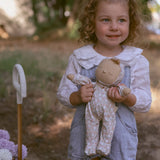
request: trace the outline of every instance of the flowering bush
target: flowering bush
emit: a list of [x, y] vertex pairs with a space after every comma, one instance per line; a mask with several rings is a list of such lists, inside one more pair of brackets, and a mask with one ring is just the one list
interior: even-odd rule
[[1, 140], [0, 138], [0, 149], [8, 149], [12, 154], [12, 156], [15, 156], [16, 154], [16, 150], [14, 142], [12, 142], [8, 140], [2, 138]]
[[[16, 160], [18, 160], [18, 145], [15, 145], [14, 142], [10, 141], [9, 138], [10, 140], [10, 136], [8, 132], [9, 131], [3, 130], [0, 129], [0, 160], [12, 160], [14, 158]], [[27, 157], [27, 147], [24, 145], [22, 145], [22, 160]]]
[[9, 140], [10, 139], [10, 135], [9, 135], [8, 131], [0, 129], [0, 139], [5, 138], [3, 139]]
[[0, 149], [0, 160], [12, 160], [12, 153], [7, 149]]
[[[26, 157], [27, 157], [27, 149], [25, 145], [22, 145], [22, 160]], [[18, 152], [18, 145], [15, 146], [16, 150], [16, 153], [19, 153]], [[18, 160], [18, 155], [16, 154], [15, 156], [15, 160]]]

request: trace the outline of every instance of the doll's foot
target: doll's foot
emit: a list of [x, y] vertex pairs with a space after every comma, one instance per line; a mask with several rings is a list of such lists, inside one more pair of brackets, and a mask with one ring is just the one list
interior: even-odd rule
[[98, 146], [97, 149], [97, 153], [103, 156], [107, 156], [110, 152], [110, 145], [108, 146]]
[[87, 156], [91, 156], [96, 155], [96, 149], [94, 149], [90, 147], [86, 147], [85, 152], [85, 153]]
[[96, 151], [92, 152], [94, 151], [85, 151], [85, 154], [88, 156], [92, 156], [96, 155]]

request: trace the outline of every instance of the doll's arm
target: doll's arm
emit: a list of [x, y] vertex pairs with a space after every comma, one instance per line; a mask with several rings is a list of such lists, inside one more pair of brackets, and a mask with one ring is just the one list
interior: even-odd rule
[[92, 82], [93, 88], [95, 88], [96, 84], [96, 82]]
[[131, 93], [130, 87], [129, 89], [128, 87], [121, 85], [119, 85], [118, 88], [120, 95], [124, 97], [125, 96], [126, 96]]
[[91, 81], [88, 77], [78, 74], [69, 74], [68, 73], [67, 78], [73, 82], [74, 83], [78, 85], [85, 85], [91, 83]]

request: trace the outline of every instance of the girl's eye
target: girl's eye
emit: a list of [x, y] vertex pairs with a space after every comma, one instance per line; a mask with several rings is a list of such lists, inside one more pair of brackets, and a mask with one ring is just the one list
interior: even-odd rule
[[124, 22], [127, 20], [123, 19], [119, 19], [119, 22], [123, 23]]
[[106, 18], [101, 21], [105, 22], [109, 22], [110, 20]]

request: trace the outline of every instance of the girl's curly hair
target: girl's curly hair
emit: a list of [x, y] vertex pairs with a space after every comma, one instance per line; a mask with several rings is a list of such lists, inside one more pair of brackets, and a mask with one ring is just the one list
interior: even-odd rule
[[135, 42], [140, 36], [142, 32], [142, 29], [143, 27], [140, 13], [136, 0], [88, 0], [86, 5], [79, 18], [81, 25], [79, 29], [80, 36], [79, 41], [82, 42], [86, 43], [90, 43], [90, 42], [95, 44], [97, 40], [95, 33], [95, 18], [96, 14], [97, 6], [100, 1], [105, 1], [110, 3], [115, 2], [125, 2], [128, 4], [129, 10], [130, 25], [129, 28], [129, 35], [127, 39], [122, 43], [125, 44], [131, 44]]

